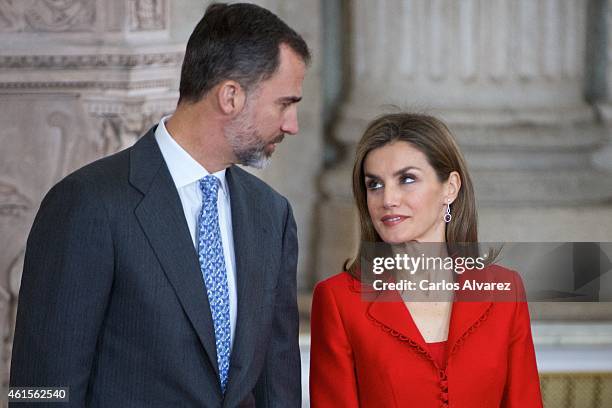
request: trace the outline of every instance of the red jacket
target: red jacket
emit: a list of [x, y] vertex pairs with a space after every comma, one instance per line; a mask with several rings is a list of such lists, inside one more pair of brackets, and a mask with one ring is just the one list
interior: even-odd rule
[[[362, 300], [359, 282], [347, 273], [343, 272], [319, 283], [315, 289], [312, 308], [311, 333], [310, 398], [312, 408], [373, 407], [412, 407], [419, 408], [440, 407], [463, 408], [515, 407], [520, 408], [543, 407], [530, 326], [529, 314], [526, 302], [455, 302], [452, 309], [447, 346], [447, 364], [445, 370], [438, 367], [403, 302], [371, 302]], [[513, 280], [522, 288], [518, 274], [494, 265], [495, 271], [504, 280]]]

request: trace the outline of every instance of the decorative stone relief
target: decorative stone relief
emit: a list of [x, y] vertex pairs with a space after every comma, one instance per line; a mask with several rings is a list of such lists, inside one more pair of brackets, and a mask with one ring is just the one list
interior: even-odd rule
[[20, 10], [19, 5], [21, 0], [0, 0], [0, 32], [13, 32], [18, 31], [22, 29], [23, 23], [23, 14]]
[[[63, 176], [88, 162], [102, 156], [102, 145], [91, 128], [80, 98], [68, 95], [2, 94], [0, 100], [0, 144], [2, 148], [0, 155], [0, 245], [0, 326], [0, 385], [7, 386], [15, 314], [26, 239], [39, 204], [45, 193]], [[6, 387], [0, 390], [0, 402], [6, 399]]]
[[96, 15], [96, 0], [0, 0], [0, 32], [89, 32], [94, 30]]
[[138, 139], [154, 125], [157, 124], [162, 117], [172, 113], [172, 108], [164, 111], [145, 113], [119, 114], [107, 114], [96, 116], [92, 118], [95, 128], [99, 130], [100, 138], [103, 144], [102, 148], [105, 154], [113, 153], [128, 147], [135, 143]]
[[159, 30], [165, 29], [166, 13], [166, 0], [130, 0], [129, 7], [129, 27], [131, 31], [136, 31]]
[[20, 192], [19, 191], [17, 186], [0, 180], [0, 216], [5, 216], [18, 217], [23, 215], [27, 211], [32, 209], [33, 205], [30, 199]]
[[95, 0], [35, 0], [25, 11], [26, 30], [31, 31], [54, 32], [77, 31], [92, 31], [94, 26], [95, 16]]

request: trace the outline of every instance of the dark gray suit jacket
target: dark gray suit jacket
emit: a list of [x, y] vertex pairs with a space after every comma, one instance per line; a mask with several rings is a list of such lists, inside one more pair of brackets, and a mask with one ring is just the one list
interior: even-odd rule
[[49, 404], [60, 407], [228, 407], [247, 406], [268, 407], [299, 407], [301, 399], [300, 365], [296, 292], [297, 243], [295, 222], [288, 201], [257, 178], [233, 165], [226, 172], [230, 193], [236, 264], [238, 303], [236, 331], [225, 399], [220, 392], [213, 325], [203, 279], [177, 191], [154, 137], [154, 127], [131, 148], [93, 163], [71, 174], [51, 189], [43, 201], [29, 236], [19, 299], [10, 378], [11, 386], [70, 386], [70, 404]]

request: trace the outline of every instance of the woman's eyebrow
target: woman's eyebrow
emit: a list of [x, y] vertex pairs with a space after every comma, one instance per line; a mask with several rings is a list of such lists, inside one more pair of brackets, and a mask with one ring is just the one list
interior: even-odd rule
[[421, 169], [415, 166], [408, 166], [399, 170], [394, 173], [394, 176], [398, 176], [410, 170], [418, 170], [420, 171]]
[[[408, 166], [396, 171], [393, 175], [393, 176], [397, 176], [401, 175], [410, 170], [422, 170], [418, 167], [414, 166]], [[365, 173], [364, 176], [368, 178], [380, 178], [380, 177], [374, 174], [370, 173]]]

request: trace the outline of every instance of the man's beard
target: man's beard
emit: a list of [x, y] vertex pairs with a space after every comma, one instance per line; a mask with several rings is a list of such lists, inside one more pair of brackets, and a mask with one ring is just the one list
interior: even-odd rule
[[251, 117], [251, 110], [248, 105], [225, 129], [225, 135], [231, 147], [238, 164], [249, 166], [260, 169], [266, 167], [270, 160], [271, 152], [266, 152], [266, 147], [271, 143], [280, 143], [284, 137], [282, 133], [271, 142], [266, 143], [254, 125]]

